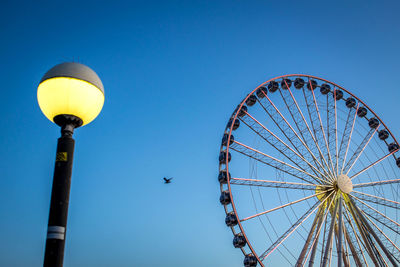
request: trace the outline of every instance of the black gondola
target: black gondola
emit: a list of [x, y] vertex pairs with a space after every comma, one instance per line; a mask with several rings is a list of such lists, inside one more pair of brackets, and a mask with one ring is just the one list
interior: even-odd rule
[[[226, 151], [221, 151], [219, 157], [219, 163], [221, 164], [225, 164], [226, 162]], [[231, 159], [231, 155], [229, 152], [228, 154], [228, 161], [229, 163]]]
[[296, 89], [300, 89], [304, 87], [305, 83], [305, 81], [301, 78], [296, 78], [294, 82], [294, 86]]
[[397, 150], [398, 148], [399, 150], [399, 147], [397, 143], [392, 143], [388, 145], [388, 149], [390, 153], [391, 153]]
[[368, 123], [370, 127], [374, 129], [378, 127], [379, 125], [379, 120], [375, 118], [371, 118]]
[[362, 117], [366, 116], [367, 112], [367, 109], [364, 107], [360, 107], [357, 111], [357, 115], [360, 117]]
[[222, 205], [226, 205], [231, 203], [231, 200], [230, 195], [228, 191], [225, 191], [221, 192], [220, 198], [220, 202]]
[[313, 80], [310, 80], [307, 84], [307, 88], [310, 90], [315, 90], [317, 87], [318, 86], [317, 81]]
[[243, 105], [240, 110], [238, 114], [239, 117], [241, 117], [245, 116], [248, 109], [247, 110], [247, 106]]
[[268, 85], [268, 90], [272, 93], [278, 90], [279, 88], [279, 86], [278, 82], [275, 81], [271, 81]]
[[378, 137], [382, 140], [386, 140], [389, 136], [389, 135], [388, 131], [384, 130], [380, 130], [378, 134]]
[[258, 262], [257, 263], [257, 258], [252, 254], [247, 254], [245, 257], [243, 262], [245, 267], [253, 267], [257, 266]]
[[325, 84], [322, 84], [320, 88], [320, 92], [324, 95], [328, 94], [329, 93], [331, 88], [329, 84], [323, 83]]
[[339, 100], [343, 98], [343, 92], [340, 90], [335, 90], [335, 91], [334, 95], [336, 100]]
[[289, 79], [285, 78], [286, 79], [282, 79], [281, 84], [281, 88], [283, 89], [287, 89], [291, 87], [292, 83], [293, 82]]
[[248, 106], [252, 106], [256, 103], [257, 99], [255, 95], [251, 95], [247, 98], [246, 103]]
[[227, 175], [227, 174], [226, 170], [221, 170], [219, 173], [218, 177], [218, 181], [222, 184], [226, 184], [227, 182], [229, 176], [230, 178], [230, 174]]
[[234, 213], [232, 212], [231, 212], [226, 215], [225, 222], [228, 227], [232, 227], [237, 225], [238, 223], [237, 219]]
[[[233, 125], [232, 129], [234, 130], [238, 129], [240, 125], [240, 121], [237, 119], [236, 119]], [[230, 128], [232, 124], [232, 119], [233, 121], [232, 117], [228, 122], [227, 127]]]
[[356, 103], [356, 100], [353, 98], [348, 98], [346, 101], [346, 107], [351, 108], [355, 107]]
[[264, 98], [268, 91], [266, 87], [262, 86], [260, 87], [256, 90], [256, 94], [258, 98]]
[[[229, 134], [225, 133], [222, 139], [222, 144], [223, 146], [227, 146], [227, 145]], [[234, 140], [234, 136], [232, 134], [230, 138], [229, 145], [231, 145], [232, 144]]]
[[238, 234], [236, 234], [233, 240], [233, 244], [235, 248], [241, 248], [245, 246], [246, 244], [246, 240], [244, 236], [240, 233]]

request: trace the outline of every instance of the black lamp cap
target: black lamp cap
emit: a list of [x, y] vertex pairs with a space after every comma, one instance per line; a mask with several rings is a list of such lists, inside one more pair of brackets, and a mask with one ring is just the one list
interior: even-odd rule
[[62, 128], [61, 130], [63, 137], [64, 135], [68, 135], [72, 136], [74, 129], [79, 127], [82, 126], [83, 122], [79, 117], [73, 115], [67, 114], [61, 114], [54, 117], [53, 120], [56, 124]]

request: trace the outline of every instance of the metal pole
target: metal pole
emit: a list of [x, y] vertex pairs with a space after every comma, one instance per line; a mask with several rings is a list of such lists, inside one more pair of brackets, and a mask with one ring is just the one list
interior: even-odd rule
[[62, 267], [63, 263], [67, 220], [72, 169], [74, 148], [75, 141], [72, 137], [73, 131], [75, 127], [71, 124], [66, 125], [62, 126], [62, 135], [58, 140], [55, 166], [53, 180], [52, 192], [47, 235], [44, 262], [44, 267]]
[[327, 264], [328, 259], [332, 244], [332, 239], [335, 222], [337, 211], [338, 213], [339, 203], [338, 199], [337, 197], [334, 211], [331, 215], [331, 223], [329, 232], [328, 237], [327, 243], [326, 244], [325, 251], [322, 264], [320, 265], [323, 267], [325, 267]]
[[380, 266], [382, 265], [378, 264], [378, 259], [375, 254], [370, 242], [371, 239], [368, 239], [369, 235], [369, 233], [365, 231], [364, 226], [358, 215], [357, 211], [356, 211], [352, 201], [351, 202], [349, 197], [349, 206], [348, 204], [349, 210], [358, 228], [362, 238], [364, 240], [364, 244], [368, 254], [372, 260], [375, 265], [376, 266]]
[[318, 244], [318, 240], [320, 235], [320, 231], [322, 227], [322, 223], [326, 217], [324, 217], [324, 211], [322, 211], [321, 217], [318, 223], [316, 236], [314, 237], [315, 241], [313, 245], [312, 244], [312, 249], [310, 258], [309, 263], [309, 267], [312, 267], [314, 263], [314, 260]]
[[320, 208], [315, 218], [308, 236], [298, 259], [295, 266], [303, 266], [303, 261], [306, 253], [310, 244], [312, 238], [314, 234], [315, 228], [318, 232], [318, 227], [316, 229], [317, 224], [319, 225], [319, 223], [321, 220], [323, 216], [320, 216], [322, 212], [323, 214], [323, 208]]
[[342, 237], [343, 227], [342, 208], [342, 195], [340, 192], [339, 199], [339, 212], [338, 225], [339, 223], [338, 230], [338, 251], [338, 267], [342, 267]]
[[350, 200], [350, 201], [352, 205], [358, 214], [361, 220], [364, 224], [369, 232], [375, 239], [392, 264], [396, 267], [399, 266], [395, 260], [394, 261], [393, 255], [389, 252], [385, 246], [373, 230], [372, 228], [362, 214], [352, 199], [351, 197]]

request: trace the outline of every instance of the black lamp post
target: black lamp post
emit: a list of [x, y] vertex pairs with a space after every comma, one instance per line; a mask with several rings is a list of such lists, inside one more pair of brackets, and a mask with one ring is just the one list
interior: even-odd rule
[[63, 263], [67, 221], [69, 199], [74, 148], [75, 142], [72, 136], [75, 129], [88, 123], [95, 119], [100, 112], [104, 102], [104, 89], [101, 81], [95, 72], [88, 67], [78, 63], [62, 63], [49, 70], [44, 76], [39, 84], [37, 93], [39, 105], [42, 111], [47, 118], [61, 127], [61, 136], [58, 140], [54, 174], [49, 217], [44, 262], [44, 267], [62, 267]]

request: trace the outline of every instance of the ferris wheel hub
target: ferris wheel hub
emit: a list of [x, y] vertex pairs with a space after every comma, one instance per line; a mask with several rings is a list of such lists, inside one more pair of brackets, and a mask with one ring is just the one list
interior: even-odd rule
[[342, 174], [338, 176], [337, 181], [337, 185], [340, 190], [345, 193], [348, 194], [353, 191], [353, 185], [351, 180], [346, 174]]

